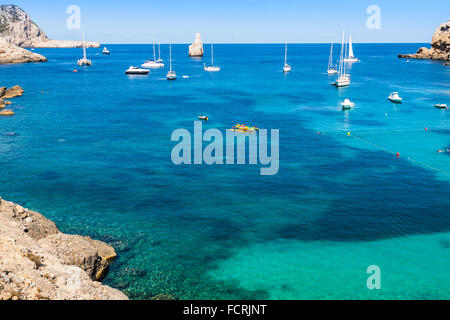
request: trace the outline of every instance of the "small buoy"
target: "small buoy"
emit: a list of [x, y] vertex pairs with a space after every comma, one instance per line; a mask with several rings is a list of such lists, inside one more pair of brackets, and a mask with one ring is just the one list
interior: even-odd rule
[[346, 134], [349, 136], [352, 134], [349, 132]]
[[396, 155], [397, 157], [398, 159], [400, 157], [400, 153], [398, 151]]
[[428, 131], [428, 128], [425, 128], [425, 131]]
[[78, 70], [73, 70], [74, 73], [78, 72]]

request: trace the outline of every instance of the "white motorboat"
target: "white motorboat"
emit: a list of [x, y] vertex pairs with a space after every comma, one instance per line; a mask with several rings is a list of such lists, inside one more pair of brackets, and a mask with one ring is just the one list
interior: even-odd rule
[[209, 66], [208, 67], [205, 63], [204, 66], [204, 70], [210, 72], [217, 72], [221, 70], [222, 69], [218, 66], [214, 66], [214, 57], [213, 44], [211, 44], [211, 65]]
[[156, 54], [155, 43], [153, 40], [153, 60], [148, 60], [143, 64], [140, 66], [143, 68], [151, 69], [156, 68], [163, 68], [164, 66], [164, 64], [162, 62], [158, 62], [156, 59]]
[[167, 74], [167, 80], [176, 80], [177, 76], [175, 71], [172, 68], [172, 56], [171, 43], [170, 46], [170, 68], [168, 73]]
[[343, 110], [347, 110], [353, 108], [355, 104], [352, 102], [347, 98], [339, 105], [341, 105]]
[[86, 49], [85, 40], [84, 31], [82, 32], [83, 36], [83, 58], [78, 60], [77, 63], [80, 66], [90, 66], [92, 65], [92, 61], [88, 59], [87, 58]]
[[347, 54], [345, 45], [344, 40], [345, 42], [345, 35], [343, 31], [343, 34], [341, 48], [340, 61], [339, 66], [338, 77], [335, 83], [332, 83], [337, 87], [342, 87], [349, 86], [351, 82], [350, 74], [347, 73], [347, 64], [345, 61], [346, 54]]
[[333, 43], [331, 43], [331, 46], [329, 60], [327, 71], [328, 75], [332, 75], [337, 73], [338, 71], [334, 65], [333, 62]]
[[129, 75], [145, 75], [149, 73], [151, 71], [147, 69], [138, 68], [140, 67], [130, 66], [129, 69], [127, 69], [125, 73]]
[[199, 120], [208, 121], [209, 120], [208, 116], [200, 115], [198, 118]]
[[398, 92], [392, 92], [388, 97], [388, 98], [391, 102], [398, 103], [402, 103], [403, 99], [400, 97]]
[[111, 54], [110, 53], [110, 51], [106, 48], [108, 47], [104, 47], [102, 51], [102, 54], [107, 55]]
[[359, 59], [355, 57], [354, 56], [352, 41], [352, 38], [350, 34], [349, 41], [349, 45], [348, 43], [349, 48], [349, 52], [348, 56], [345, 60], [345, 62], [350, 63], [359, 62]]
[[441, 109], [446, 109], [449, 107], [445, 104], [435, 104], [435, 107]]
[[286, 42], [285, 49], [285, 60], [283, 68], [283, 72], [286, 73], [290, 72], [292, 70], [292, 66], [290, 66], [287, 62], [287, 53], [288, 47], [287, 49], [287, 44]]

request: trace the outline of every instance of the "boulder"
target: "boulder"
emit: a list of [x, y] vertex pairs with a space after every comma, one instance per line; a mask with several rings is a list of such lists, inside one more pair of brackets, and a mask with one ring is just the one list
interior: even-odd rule
[[194, 41], [192, 45], [189, 46], [189, 56], [192, 57], [202, 57], [204, 54], [203, 44], [202, 42], [200, 33], [196, 33], [195, 41]]

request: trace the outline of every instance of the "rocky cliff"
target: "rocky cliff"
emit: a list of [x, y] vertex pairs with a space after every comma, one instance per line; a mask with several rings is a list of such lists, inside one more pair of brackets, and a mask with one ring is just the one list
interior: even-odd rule
[[446, 61], [450, 61], [450, 20], [439, 26], [432, 37], [431, 48], [421, 47], [416, 54], [403, 54], [399, 55], [399, 58], [425, 59], [441, 60]]
[[29, 210], [0, 198], [0, 300], [39, 300], [44, 299], [53, 300], [108, 300], [124, 300], [128, 299], [122, 292], [104, 285], [99, 282], [105, 275], [111, 262], [116, 256], [114, 249], [106, 244], [89, 238], [76, 235], [69, 235], [61, 233], [53, 222], [38, 213]]
[[3, 39], [0, 39], [0, 64], [13, 63], [39, 62], [46, 62], [47, 58], [39, 54], [26, 50], [15, 45], [7, 42]]
[[203, 44], [202, 42], [200, 33], [197, 33], [196, 36], [195, 40], [193, 44], [189, 46], [189, 56], [192, 57], [202, 57], [204, 53]]
[[[49, 39], [43, 30], [33, 22], [28, 14], [19, 7], [14, 5], [0, 5], [0, 38], [4, 39], [8, 42], [17, 46], [24, 47], [32, 47], [43, 48], [82, 47], [82, 41], [62, 41]], [[86, 47], [100, 47], [100, 43], [90, 42], [86, 42]]]

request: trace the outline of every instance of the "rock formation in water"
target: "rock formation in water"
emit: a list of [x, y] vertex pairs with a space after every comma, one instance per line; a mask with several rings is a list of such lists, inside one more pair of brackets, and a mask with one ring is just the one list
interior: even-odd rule
[[[24, 47], [49, 48], [78, 47], [82, 47], [82, 41], [76, 41], [52, 40], [47, 37], [44, 31], [37, 26], [31, 19], [28, 14], [16, 5], [0, 5], [0, 38], [4, 39], [8, 42], [17, 46]], [[86, 42], [86, 47], [100, 47], [100, 43], [90, 42]]]
[[196, 37], [194, 42], [193, 44], [189, 46], [189, 56], [192, 57], [202, 57], [204, 53], [203, 46], [200, 33], [196, 33]]
[[105, 275], [111, 262], [116, 256], [114, 249], [105, 243], [76, 235], [69, 235], [61, 233], [53, 222], [38, 213], [29, 210], [0, 198], [0, 300], [39, 300], [43, 299], [56, 300], [108, 300], [124, 300], [128, 299], [122, 292], [102, 284], [99, 282]]
[[7, 42], [3, 39], [0, 39], [0, 64], [15, 63], [39, 62], [46, 62], [47, 58], [41, 55], [27, 50], [19, 47], [13, 44]]
[[421, 47], [416, 54], [403, 54], [399, 55], [399, 58], [424, 59], [441, 60], [446, 61], [450, 61], [450, 20], [440, 25], [432, 37], [431, 48]]

